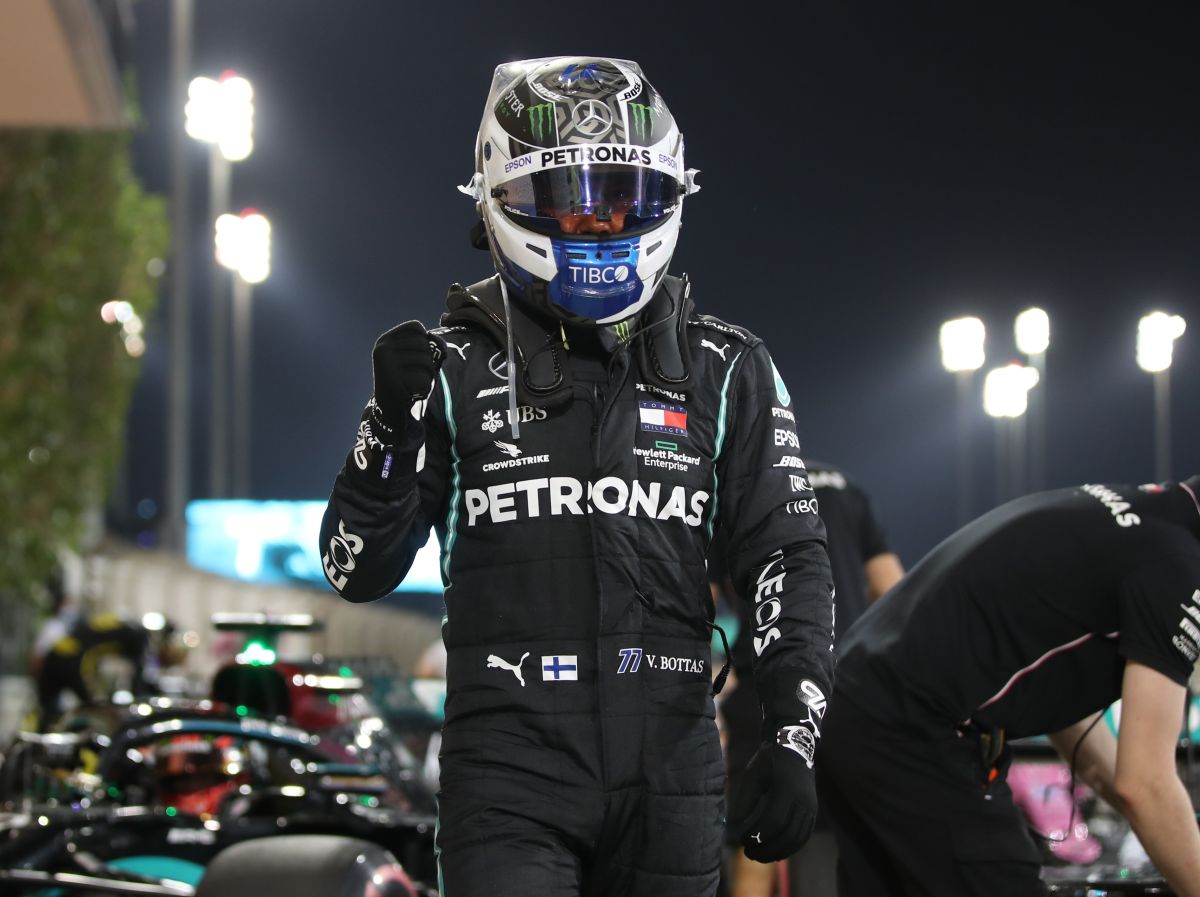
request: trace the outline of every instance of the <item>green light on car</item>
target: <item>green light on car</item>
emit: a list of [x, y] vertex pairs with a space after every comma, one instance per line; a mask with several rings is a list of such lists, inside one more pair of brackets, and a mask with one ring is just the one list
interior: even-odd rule
[[272, 665], [276, 659], [276, 652], [262, 641], [252, 641], [247, 642], [242, 652], [236, 658], [239, 663], [257, 666]]

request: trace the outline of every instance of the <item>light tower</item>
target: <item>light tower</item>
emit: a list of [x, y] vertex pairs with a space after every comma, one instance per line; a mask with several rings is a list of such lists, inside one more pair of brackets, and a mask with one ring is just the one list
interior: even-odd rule
[[985, 377], [983, 399], [984, 411], [995, 419], [997, 500], [1002, 502], [1026, 492], [1027, 487], [1024, 432], [1025, 415], [1028, 408], [1028, 394], [1039, 381], [1037, 368], [1013, 362], [1005, 366], [991, 370]]
[[[253, 150], [254, 97], [251, 82], [231, 71], [225, 71], [218, 80], [199, 76], [190, 82], [185, 110], [187, 134], [208, 145], [210, 217], [214, 221], [229, 210], [231, 185], [231, 163], [246, 159]], [[228, 291], [222, 269], [213, 270], [210, 287], [211, 364], [210, 425], [210, 492], [213, 497], [221, 497], [227, 493], [229, 457], [229, 421], [228, 338], [229, 322]]]
[[986, 359], [985, 350], [986, 329], [982, 320], [976, 317], [964, 317], [947, 321], [941, 325], [939, 336], [942, 364], [947, 371], [955, 374], [957, 391], [958, 456], [957, 461], [957, 524], [961, 526], [972, 518], [971, 421], [971, 395], [974, 373], [982, 367]]
[[[1014, 323], [1014, 335], [1018, 351], [1025, 355], [1028, 363], [1038, 374], [1037, 389], [1031, 393], [1028, 412], [1029, 458], [1029, 487], [1035, 491], [1045, 488], [1046, 430], [1046, 410], [1047, 392], [1046, 369], [1046, 353], [1050, 343], [1050, 320], [1046, 311], [1036, 306], [1018, 313]], [[1023, 445], [1022, 452], [1027, 451]]]
[[1170, 368], [1172, 363], [1174, 343], [1186, 332], [1186, 322], [1181, 316], [1155, 311], [1141, 318], [1138, 327], [1136, 356], [1138, 365], [1143, 370], [1154, 375], [1155, 420], [1155, 479], [1160, 482], [1170, 479], [1171, 458], [1170, 443]]
[[240, 215], [222, 214], [216, 221], [215, 245], [217, 262], [233, 272], [234, 402], [234, 439], [233, 492], [239, 497], [248, 497], [252, 454], [251, 427], [251, 391], [252, 300], [253, 286], [266, 280], [270, 273], [271, 227], [267, 218], [255, 209], [246, 209]]

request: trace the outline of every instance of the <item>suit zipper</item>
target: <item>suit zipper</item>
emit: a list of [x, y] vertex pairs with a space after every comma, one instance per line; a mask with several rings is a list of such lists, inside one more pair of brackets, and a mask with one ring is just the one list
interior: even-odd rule
[[[602, 643], [604, 616], [604, 599], [597, 566], [600, 560], [600, 554], [596, 546], [595, 526], [591, 527], [593, 550], [593, 566], [597, 584], [597, 636], [594, 650], [597, 676], [597, 688], [596, 692], [599, 720], [601, 777], [607, 792], [609, 778], [606, 746], [607, 742], [607, 718], [605, 713]], [[593, 475], [598, 472], [600, 464], [600, 448], [604, 425], [610, 412], [620, 398], [630, 367], [626, 365], [623, 369], [620, 381], [614, 385], [610, 375], [607, 385], [608, 395], [604, 396], [598, 384], [593, 384], [593, 422], [592, 435]], [[619, 347], [615, 352], [623, 352]], [[613, 362], [618, 360], [614, 354]]]

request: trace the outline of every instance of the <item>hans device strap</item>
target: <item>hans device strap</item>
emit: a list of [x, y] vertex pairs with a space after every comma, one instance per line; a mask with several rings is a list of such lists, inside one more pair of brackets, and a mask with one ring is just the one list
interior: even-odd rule
[[[678, 390], [690, 381], [690, 357], [686, 337], [686, 325], [694, 305], [689, 298], [690, 284], [686, 278], [666, 276], [649, 304], [643, 311], [633, 337], [633, 353], [643, 378], [662, 388]], [[572, 380], [566, 359], [569, 355], [558, 336], [558, 325], [548, 319], [536, 317], [518, 303], [513, 303], [508, 316], [516, 347], [518, 374], [516, 387], [520, 402], [538, 407], [554, 407], [568, 401]], [[500, 347], [506, 345], [508, 335], [498, 274], [488, 279], [466, 287], [459, 284], [452, 285], [447, 296], [448, 311], [442, 315], [441, 326], [473, 325], [488, 333]]]

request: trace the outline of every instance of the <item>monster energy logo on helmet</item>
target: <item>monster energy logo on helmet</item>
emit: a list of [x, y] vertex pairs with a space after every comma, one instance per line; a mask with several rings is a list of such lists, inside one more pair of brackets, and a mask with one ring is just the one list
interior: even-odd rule
[[550, 128], [556, 125], [555, 108], [553, 103], [544, 103], [531, 106], [528, 110], [531, 130], [535, 140], [540, 141], [545, 141]]
[[648, 140], [653, 130], [653, 109], [648, 105], [629, 102], [628, 106], [632, 114], [632, 128], [634, 135], [643, 140]]

